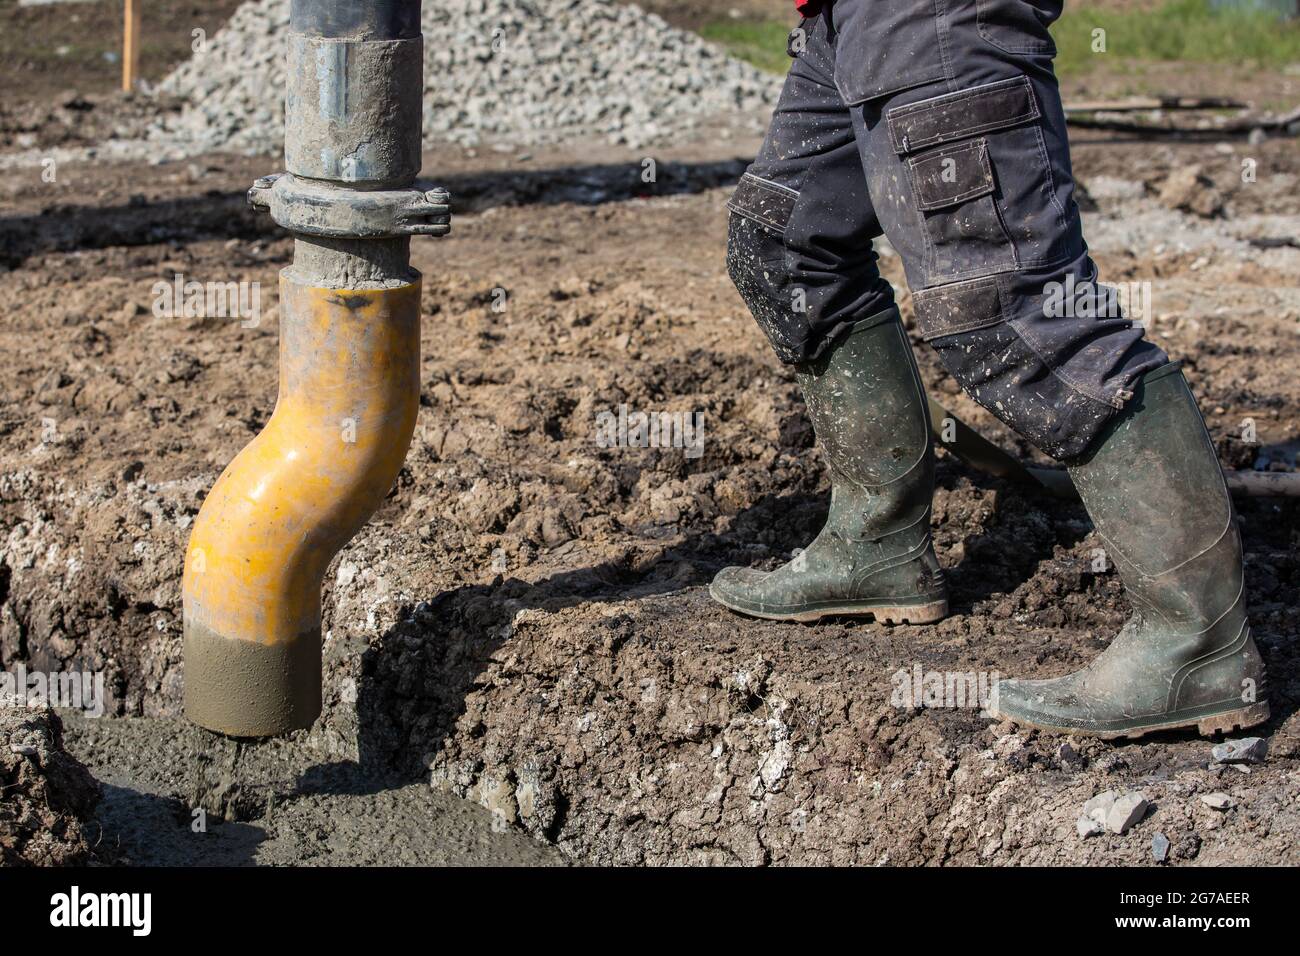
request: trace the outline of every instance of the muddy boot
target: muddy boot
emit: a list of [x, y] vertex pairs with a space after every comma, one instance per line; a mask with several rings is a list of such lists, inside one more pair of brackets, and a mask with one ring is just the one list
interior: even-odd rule
[[934, 460], [930, 441], [927, 406], [915, 361], [896, 308], [862, 320], [815, 363], [796, 369], [811, 419], [831, 473], [832, 495], [827, 523], [816, 539], [790, 562], [771, 573], [736, 567], [725, 568], [713, 581], [709, 594], [726, 607], [751, 616], [777, 620], [813, 621], [829, 615], [870, 615], [886, 623], [921, 623], [937, 621], [947, 613], [946, 590], [930, 537], [930, 513], [934, 480]]
[[1069, 470], [1136, 612], [1107, 649], [1085, 669], [1051, 680], [1004, 680], [995, 685], [989, 712], [1037, 728], [1109, 738], [1140, 736], [1154, 730], [1195, 726], [1204, 734], [1249, 727], [1269, 719], [1262, 663], [1251, 636], [1244, 604], [1242, 550], [1231, 501], [1204, 421], [1176, 362], [1146, 374], [1123, 412], [1103, 431], [1090, 455]]

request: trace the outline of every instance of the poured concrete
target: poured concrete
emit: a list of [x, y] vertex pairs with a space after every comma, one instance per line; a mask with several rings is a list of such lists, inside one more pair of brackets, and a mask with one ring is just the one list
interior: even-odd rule
[[236, 737], [255, 737], [309, 727], [321, 711], [321, 636], [318, 629], [286, 643], [259, 643], [220, 636], [197, 621], [187, 621], [184, 628], [185, 686], [185, 713], [198, 725]]

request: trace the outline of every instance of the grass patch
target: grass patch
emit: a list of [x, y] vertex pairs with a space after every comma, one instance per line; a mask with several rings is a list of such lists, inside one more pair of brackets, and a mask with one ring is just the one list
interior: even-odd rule
[[[1109, 9], [1084, 6], [1065, 13], [1052, 30], [1058, 49], [1056, 68], [1060, 75], [1080, 74], [1105, 65], [1109, 58], [1154, 61], [1249, 64], [1278, 69], [1300, 61], [1300, 22], [1282, 21], [1270, 13], [1211, 8], [1209, 0], [1171, 0], [1152, 11]], [[1093, 52], [1094, 30], [1104, 30], [1105, 52]]]
[[[1145, 11], [1082, 6], [1069, 8], [1051, 30], [1058, 46], [1057, 70], [1060, 75], [1077, 75], [1099, 68], [1118, 67], [1117, 60], [1168, 61], [1249, 64], [1275, 69], [1300, 62], [1300, 21], [1280, 21], [1270, 13], [1212, 9], [1208, 0], [1170, 0], [1153, 11]], [[700, 32], [706, 38], [721, 45], [733, 55], [770, 72], [784, 74], [789, 66], [784, 47], [791, 23], [773, 21], [718, 20], [705, 25]], [[1105, 30], [1105, 53], [1093, 52], [1093, 30]]]
[[790, 59], [786, 52], [787, 37], [794, 23], [759, 20], [741, 20], [727, 19], [706, 23], [699, 31], [704, 38], [723, 47], [733, 56], [751, 63], [768, 72], [784, 75], [789, 67]]

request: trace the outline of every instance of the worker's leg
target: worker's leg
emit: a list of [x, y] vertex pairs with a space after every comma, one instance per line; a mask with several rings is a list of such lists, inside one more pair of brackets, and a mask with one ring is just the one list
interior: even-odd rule
[[1047, 453], [1065, 461], [1138, 609], [1134, 619], [1099, 660], [1078, 674], [1046, 682], [1002, 681], [995, 709], [1024, 723], [1104, 734], [1133, 734], [1163, 726], [1213, 726], [1262, 720], [1261, 669], [1242, 607], [1240, 544], [1212, 444], [1182, 375], [1102, 291], [1084, 243], [1073, 189], [1063, 111], [1051, 68], [1052, 42], [1046, 28], [1061, 6], [1048, 0], [986, 0], [897, 7], [867, 0], [836, 0], [833, 10], [837, 86], [852, 111], [874, 211], [904, 261], [920, 330], [961, 385], [980, 403]]
[[[941, 16], [929, 5], [897, 5], [898, 11], [882, 18], [883, 4], [867, 0], [837, 0], [833, 8], [838, 86], [853, 109], [872, 202], [887, 235], [903, 259], [920, 329], [959, 383], [1002, 420], [1055, 458], [1081, 454], [1125, 401], [1139, 375], [1168, 361], [1096, 288], [1096, 271], [1083, 242], [1073, 187], [1063, 113], [1050, 65], [1050, 38], [1026, 0], [980, 0], [980, 4], [949, 2]], [[1057, 284], [1073, 293], [1059, 308], [1051, 293]]]
[[934, 621], [946, 613], [946, 597], [928, 529], [934, 469], [925, 401], [909, 343], [901, 325], [890, 286], [879, 274], [871, 240], [881, 232], [870, 203], [849, 115], [833, 84], [826, 21], [807, 21], [805, 42], [792, 67], [765, 143], [731, 199], [728, 271], [781, 359], [794, 367], [831, 475], [832, 503], [825, 527], [813, 543], [789, 563], [772, 572], [730, 567], [716, 577], [710, 594], [733, 610], [768, 618], [810, 620], [829, 614], [871, 614], [882, 620]]

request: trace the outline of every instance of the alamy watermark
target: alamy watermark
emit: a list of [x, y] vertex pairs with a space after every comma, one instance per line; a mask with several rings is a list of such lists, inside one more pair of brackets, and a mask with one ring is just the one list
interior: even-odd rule
[[595, 417], [595, 441], [599, 448], [623, 447], [642, 448], [680, 448], [689, 459], [699, 458], [703, 454], [704, 431], [703, 414], [699, 412], [632, 411], [624, 402], [615, 409], [598, 412]]
[[201, 282], [186, 279], [183, 273], [176, 273], [171, 282], [160, 280], [154, 283], [151, 289], [154, 299], [152, 310], [156, 318], [240, 318], [243, 329], [259, 327], [261, 315], [261, 287], [258, 281]]
[[986, 710], [1000, 676], [997, 671], [926, 671], [918, 661], [911, 669], [901, 668], [890, 676], [895, 688], [890, 697], [890, 705], [901, 709], [951, 709], [968, 708]]
[[72, 885], [68, 891], [53, 894], [50, 899], [51, 910], [49, 920], [51, 926], [57, 928], [91, 927], [96, 928], [114, 927], [130, 929], [135, 937], [149, 936], [151, 929], [152, 894], [148, 892], [83, 892], [78, 885]]
[[1076, 280], [1073, 274], [1067, 274], [1063, 282], [1048, 282], [1043, 287], [1043, 312], [1049, 318], [1069, 317], [1088, 318], [1128, 318], [1137, 322], [1150, 323], [1152, 316], [1152, 287], [1149, 281], [1114, 283], [1099, 283], [1088, 280]]
[[87, 671], [66, 671], [47, 673], [39, 671], [28, 671], [24, 664], [18, 663], [13, 671], [0, 671], [0, 706], [20, 707], [46, 705], [51, 707], [82, 710], [87, 717], [100, 717], [105, 713], [104, 673]]

